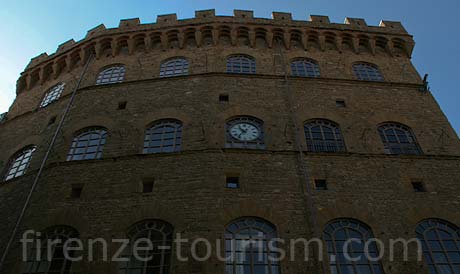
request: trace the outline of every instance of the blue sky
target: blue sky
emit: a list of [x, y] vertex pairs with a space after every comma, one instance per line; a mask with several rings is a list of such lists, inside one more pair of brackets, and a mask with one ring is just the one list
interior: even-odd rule
[[460, 31], [457, 18], [460, 11], [460, 0], [386, 0], [382, 1], [360, 0], [347, 1], [341, 0], [191, 0], [144, 1], [134, 0], [129, 1], [107, 0], [103, 1], [29, 0], [4, 0], [0, 12], [3, 22], [0, 26], [0, 36], [3, 40], [0, 44], [0, 112], [6, 112], [14, 99], [16, 80], [31, 58], [43, 52], [53, 53], [59, 44], [71, 38], [78, 40], [82, 39], [88, 30], [101, 23], [109, 27], [117, 27], [120, 19], [139, 17], [142, 23], [154, 22], [158, 14], [176, 13], [180, 19], [194, 17], [194, 10], [215, 8], [218, 15], [233, 15], [233, 9], [245, 9], [254, 10], [255, 16], [269, 18], [272, 11], [292, 12], [294, 19], [306, 20], [310, 14], [328, 15], [333, 22], [342, 23], [345, 17], [354, 17], [365, 18], [369, 25], [378, 25], [380, 19], [402, 21], [407, 30], [413, 35], [417, 44], [413, 56], [413, 61], [420, 74], [428, 73], [432, 92], [456, 130], [460, 133], [460, 99], [458, 79], [460, 59]]

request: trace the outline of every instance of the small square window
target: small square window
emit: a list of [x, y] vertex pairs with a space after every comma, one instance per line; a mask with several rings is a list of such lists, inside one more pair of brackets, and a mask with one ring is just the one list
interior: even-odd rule
[[152, 193], [153, 191], [154, 184], [154, 180], [152, 179], [146, 179], [148, 180], [144, 180], [142, 184], [142, 192], [145, 193]]
[[346, 106], [345, 100], [336, 100], [336, 106], [340, 108], [345, 108]]
[[238, 189], [239, 187], [239, 177], [226, 177], [226, 188], [234, 189]]
[[417, 192], [426, 192], [425, 186], [424, 186], [423, 182], [417, 181], [415, 181], [411, 183], [414, 191]]
[[229, 95], [227, 94], [220, 94], [219, 97], [219, 101], [222, 102], [228, 102], [229, 100]]
[[121, 101], [123, 102], [119, 102], [118, 105], [118, 110], [121, 110], [126, 109], [127, 103], [127, 101]]
[[326, 180], [322, 179], [316, 179], [315, 182], [315, 186], [316, 190], [326, 190], [328, 189]]
[[71, 192], [70, 197], [71, 195], [71, 198], [75, 199], [79, 199], [81, 196], [83, 188], [83, 185], [72, 185]]

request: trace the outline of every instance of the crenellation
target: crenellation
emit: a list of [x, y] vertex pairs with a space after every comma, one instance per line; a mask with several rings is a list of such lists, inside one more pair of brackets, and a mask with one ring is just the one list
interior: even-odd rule
[[309, 21], [312, 22], [320, 24], [330, 24], [330, 20], [328, 16], [318, 15], [310, 15], [309, 17]]
[[368, 26], [365, 20], [361, 18], [352, 18], [346, 17], [344, 23], [345, 24], [347, 24], [357, 28], [367, 28]]
[[106, 31], [106, 28], [104, 24], [101, 24], [89, 30], [86, 35], [85, 38], [86, 39], [92, 38]]
[[164, 15], [158, 15], [156, 20], [156, 24], [160, 25], [161, 26], [169, 25], [173, 25], [173, 24], [178, 22], [177, 18], [177, 14], [168, 14]]
[[71, 39], [59, 45], [57, 50], [56, 53], [61, 53], [69, 49], [76, 44], [75, 40], [73, 39]]
[[215, 13], [215, 9], [208, 9], [210, 10], [205, 10], [195, 11], [195, 18], [199, 19], [210, 18], [214, 18], [216, 16]]
[[122, 29], [127, 28], [132, 28], [140, 25], [141, 23], [139, 18], [133, 18], [129, 19], [124, 19], [120, 20], [118, 28]]
[[[245, 36], [252, 48], [256, 47], [256, 37], [263, 38], [270, 49], [275, 36], [272, 32], [277, 29], [286, 34], [281, 35], [282, 43], [288, 50], [291, 45], [291, 39], [296, 39], [299, 46], [308, 51], [310, 46], [314, 46], [323, 51], [327, 48], [341, 51], [342, 47], [341, 42], [349, 43], [355, 52], [359, 53], [359, 35], [367, 31], [371, 40], [384, 36], [387, 41], [394, 40], [385, 46], [389, 53], [397, 56], [406, 55], [410, 57], [413, 50], [413, 41], [400, 22], [386, 21], [381, 21], [379, 26], [368, 26], [364, 19], [347, 17], [344, 24], [331, 23], [328, 16], [316, 15], [311, 15], [308, 21], [292, 20], [292, 13], [278, 12], [272, 12], [273, 19], [255, 18], [253, 11], [245, 10], [234, 10], [234, 16], [215, 16], [215, 9], [195, 11], [195, 18], [190, 19], [178, 20], [176, 14], [158, 15], [156, 23], [141, 24], [140, 18], [122, 19], [117, 28], [108, 28], [101, 24], [89, 30], [85, 38], [77, 42], [72, 39], [61, 44], [55, 53], [49, 55], [45, 53], [31, 60], [25, 71], [36, 68], [47, 62], [58, 62], [62, 59], [67, 60], [67, 70], [74, 68], [73, 63], [85, 60], [89, 56], [88, 51], [89, 45], [99, 59], [104, 53], [104, 41], [109, 39], [113, 45], [109, 46], [114, 57], [119, 53], [119, 46], [115, 40], [120, 36], [127, 35], [131, 38], [127, 39], [124, 46], [130, 54], [134, 53], [137, 49], [146, 50], [154, 49], [160, 42], [162, 51], [173, 47], [176, 42], [178, 49], [186, 47], [186, 39], [194, 38], [196, 44], [201, 46], [201, 33], [205, 28], [207, 33], [212, 33], [212, 38], [214, 45], [218, 45], [222, 32], [227, 30], [232, 45], [236, 45], [237, 36]], [[233, 24], [246, 24], [246, 30], [242, 35]], [[200, 25], [190, 34], [189, 24]], [[376, 53], [372, 42], [364, 42], [369, 45], [371, 53]], [[134, 41], [129, 40], [134, 36], [139, 37], [139, 34], [145, 38]], [[56, 78], [62, 70], [58, 69], [52, 72]], [[80, 51], [80, 57], [76, 58], [75, 51]], [[267, 28], [266, 24], [272, 24], [274, 28]], [[54, 64], [50, 66], [56, 68], [61, 67]], [[300, 34], [291, 35], [300, 30]], [[72, 58], [64, 55], [72, 54]], [[219, 29], [214, 25], [219, 23]], [[354, 32], [359, 29], [359, 33]], [[330, 33], [335, 33], [331, 37]]]
[[285, 22], [292, 22], [292, 15], [291, 13], [281, 12], [273, 12], [272, 15], [272, 19], [276, 21]]
[[245, 10], [234, 10], [234, 16], [235, 18], [244, 19], [252, 19], [254, 18], [254, 14], [253, 11]]
[[404, 27], [401, 22], [395, 21], [390, 21], [382, 20], [379, 25], [379, 27], [388, 28], [398, 32], [407, 33], [407, 31]]

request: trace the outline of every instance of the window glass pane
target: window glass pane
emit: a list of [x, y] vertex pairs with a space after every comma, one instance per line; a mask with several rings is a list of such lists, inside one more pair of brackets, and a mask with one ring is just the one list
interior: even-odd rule
[[181, 122], [176, 120], [170, 120], [166, 119], [155, 122], [151, 127], [146, 130], [145, 137], [146, 142], [144, 142], [144, 153], [159, 153], [164, 152], [164, 153], [180, 151], [181, 146], [181, 142], [182, 126]]
[[400, 124], [394, 123], [386, 123], [379, 126], [378, 131], [385, 148], [385, 152], [391, 154], [421, 154], [421, 151], [419, 147], [411, 130], [406, 126]]
[[123, 81], [124, 80], [125, 72], [125, 68], [124, 66], [120, 66], [118, 67], [111, 67], [104, 70], [100, 72], [96, 81], [96, 85], [105, 84], [119, 83]]
[[102, 128], [89, 128], [84, 130], [73, 139], [72, 147], [69, 151], [67, 157], [67, 161], [76, 160], [80, 160], [97, 159], [101, 158], [102, 154], [103, 147], [105, 143], [106, 135], [106, 130]]
[[32, 156], [36, 149], [35, 145], [24, 149], [11, 158], [9, 163], [9, 167], [8, 167], [4, 177], [4, 181], [10, 180], [17, 177], [22, 176], [26, 171], [32, 159]]

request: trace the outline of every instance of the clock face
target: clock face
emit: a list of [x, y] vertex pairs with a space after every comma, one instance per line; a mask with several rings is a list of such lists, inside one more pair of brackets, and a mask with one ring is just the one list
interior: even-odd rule
[[234, 125], [230, 128], [230, 133], [232, 137], [238, 140], [243, 141], [251, 141], [255, 140], [259, 137], [260, 133], [258, 128], [255, 126], [251, 124], [242, 122], [243, 123], [238, 123]]

